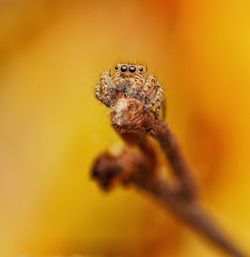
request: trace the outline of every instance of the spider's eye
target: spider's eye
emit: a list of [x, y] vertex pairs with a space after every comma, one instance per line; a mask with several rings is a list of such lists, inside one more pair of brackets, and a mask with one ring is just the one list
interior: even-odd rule
[[121, 71], [124, 72], [128, 71], [127, 70], [127, 66], [126, 65], [122, 65], [121, 67]]
[[136, 71], [136, 67], [132, 65], [132, 66], [129, 67], [129, 71], [132, 73]]
[[119, 69], [118, 65], [115, 65], [115, 69], [118, 70]]
[[143, 67], [139, 67], [139, 71], [142, 72], [144, 70]]

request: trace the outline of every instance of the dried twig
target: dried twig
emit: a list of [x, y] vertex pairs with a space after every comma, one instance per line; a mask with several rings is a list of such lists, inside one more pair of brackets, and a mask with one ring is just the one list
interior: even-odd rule
[[[132, 185], [152, 196], [160, 202], [163, 206], [172, 210], [175, 215], [176, 215], [205, 237], [232, 256], [239, 257], [245, 256], [221, 231], [210, 217], [206, 213], [202, 207], [197, 194], [197, 189], [192, 174], [181, 153], [175, 138], [165, 122], [158, 117], [154, 112], [147, 110], [142, 102], [134, 98], [120, 97], [112, 107], [111, 112], [111, 124], [128, 145], [136, 145], [140, 151], [133, 152], [127, 147], [123, 149], [122, 153], [116, 155], [106, 152], [100, 155], [96, 160], [93, 167], [92, 174], [93, 178], [97, 181], [103, 190], [110, 190], [115, 184]], [[148, 140], [149, 136], [155, 138], [158, 142], [169, 161], [178, 184], [169, 183], [159, 172], [157, 168], [156, 152], [150, 141]]]

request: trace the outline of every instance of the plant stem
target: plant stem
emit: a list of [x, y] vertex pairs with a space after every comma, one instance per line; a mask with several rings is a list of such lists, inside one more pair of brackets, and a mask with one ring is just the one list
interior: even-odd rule
[[[165, 122], [159, 119], [154, 113], [145, 111], [143, 106], [137, 99], [122, 99], [123, 105], [114, 106], [111, 113], [111, 124], [124, 140], [128, 146], [133, 145], [138, 146], [139, 151], [135, 153], [128, 148], [124, 148], [121, 154], [115, 156], [107, 152], [100, 155], [95, 162], [92, 171], [93, 178], [98, 182], [102, 189], [107, 190], [111, 189], [113, 185], [117, 184], [128, 185], [134, 185], [140, 190], [150, 195], [158, 201], [164, 208], [168, 208], [178, 217], [231, 256], [238, 257], [242, 257], [246, 256], [233, 244], [217, 226], [214, 221], [205, 211], [197, 195], [197, 188], [190, 169], [187, 164], [183, 156], [175, 138]], [[149, 140], [150, 136], [157, 140], [161, 148], [171, 165], [174, 174], [179, 183], [176, 185], [170, 184], [157, 170], [156, 150]]]

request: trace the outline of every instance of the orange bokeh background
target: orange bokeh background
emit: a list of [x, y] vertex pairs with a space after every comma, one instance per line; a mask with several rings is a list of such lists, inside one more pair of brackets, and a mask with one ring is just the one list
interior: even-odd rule
[[133, 61], [143, 63], [165, 85], [168, 104], [168, 122], [178, 137], [185, 154], [195, 170], [203, 201], [210, 212], [242, 248], [250, 253], [250, 175], [249, 170], [250, 130], [250, 1], [197, 1], [170, 1], [96, 1], [2, 0], [0, 4], [0, 152], [0, 257], [68, 255], [78, 254], [86, 256], [142, 256], [146, 257], [225, 256], [219, 251], [194, 233], [151, 199], [133, 189], [127, 190], [120, 188], [109, 194], [102, 193], [90, 179], [90, 168], [94, 158], [102, 151], [123, 144], [109, 125], [108, 110], [95, 100], [93, 91], [102, 70], [112, 68], [117, 61]]

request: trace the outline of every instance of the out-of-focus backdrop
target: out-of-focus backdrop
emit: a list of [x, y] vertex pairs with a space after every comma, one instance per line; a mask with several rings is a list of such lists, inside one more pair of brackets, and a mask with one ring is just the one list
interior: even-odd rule
[[165, 85], [168, 102], [168, 122], [178, 136], [185, 154], [195, 170], [203, 201], [210, 212], [243, 249], [250, 251], [250, 154], [250, 6], [249, 1], [228, 1], [224, 0], [158, 1], [100, 1], [0, 0], [0, 257], [64, 255], [80, 254], [90, 256], [142, 256], [146, 257], [223, 256], [215, 248], [195, 234], [152, 200], [133, 190], [117, 189], [109, 194], [102, 193], [90, 179], [90, 167], [96, 155], [106, 149], [120, 145], [121, 141], [109, 125], [109, 111], [94, 99], [93, 91], [102, 70], [112, 68], [117, 61], [133, 61], [143, 63]]

